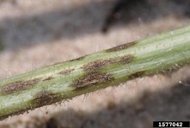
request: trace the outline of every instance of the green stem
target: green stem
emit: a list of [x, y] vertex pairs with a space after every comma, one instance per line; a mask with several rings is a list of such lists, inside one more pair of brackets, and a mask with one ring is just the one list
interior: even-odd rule
[[133, 42], [125, 44], [106, 50], [85, 56], [77, 59], [64, 62], [56, 64], [42, 68], [26, 73], [14, 76], [0, 81], [0, 118], [4, 118], [11, 115], [22, 112], [42, 106], [50, 104], [82, 94], [91, 92], [109, 86], [117, 85], [128, 80], [149, 75], [161, 73], [169, 73], [174, 71], [180, 68], [185, 65], [189, 64], [190, 60], [190, 27], [186, 27], [178, 30], [167, 33], [161, 34], [157, 36], [138, 41]]

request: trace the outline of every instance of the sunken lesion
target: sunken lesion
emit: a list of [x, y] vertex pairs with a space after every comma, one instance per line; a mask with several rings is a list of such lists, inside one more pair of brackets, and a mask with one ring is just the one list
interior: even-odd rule
[[117, 46], [113, 48], [107, 49], [106, 52], [115, 52], [129, 48], [137, 44], [139, 42], [135, 41], [132, 41], [134, 42], [131, 42]]
[[41, 79], [39, 78], [35, 78], [35, 79], [24, 81], [17, 81], [7, 84], [3, 87], [1, 89], [0, 93], [3, 94], [8, 94], [15, 93], [16, 92], [25, 90], [32, 87], [36, 84], [40, 82]]
[[73, 84], [72, 86], [76, 88], [77, 89], [81, 88], [88, 87], [99, 84], [103, 84], [114, 80], [114, 78], [112, 74], [106, 73], [97, 72], [95, 71], [96, 72], [91, 72], [86, 74], [81, 78], [77, 79]]

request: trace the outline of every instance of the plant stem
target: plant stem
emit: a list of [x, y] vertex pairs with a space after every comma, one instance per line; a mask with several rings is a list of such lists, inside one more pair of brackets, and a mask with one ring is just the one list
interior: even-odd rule
[[88, 93], [103, 88], [110, 86], [117, 85], [131, 79], [148, 75], [156, 74], [161, 73], [170, 73], [180, 68], [185, 65], [189, 64], [190, 60], [190, 27], [186, 27], [175, 31], [172, 31], [168, 33], [164, 33], [157, 36], [148, 38], [143, 40], [133, 42], [121, 45], [110, 49], [95, 53], [76, 59], [56, 64], [38, 69], [22, 74], [11, 77], [0, 81], [0, 118], [2, 119], [15, 114], [19, 113], [42, 106], [51, 104], [62, 100], [71, 98], [78, 95]]

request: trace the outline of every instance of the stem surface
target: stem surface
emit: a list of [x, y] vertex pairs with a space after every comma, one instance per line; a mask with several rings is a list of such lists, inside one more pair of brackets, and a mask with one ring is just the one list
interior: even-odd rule
[[2, 119], [15, 114], [19, 113], [42, 106], [51, 104], [60, 101], [64, 99], [69, 99], [75, 96], [82, 94], [88, 93], [103, 88], [110, 86], [118, 85], [128, 80], [149, 75], [161, 73], [170, 73], [180, 68], [185, 65], [189, 64], [190, 60], [190, 26], [178, 30], [165, 33], [152, 37], [142, 40], [132, 42], [128, 43], [106, 50], [95, 53], [72, 60], [48, 66], [38, 69], [22, 74], [11, 77], [6, 79], [0, 80], [0, 118]]

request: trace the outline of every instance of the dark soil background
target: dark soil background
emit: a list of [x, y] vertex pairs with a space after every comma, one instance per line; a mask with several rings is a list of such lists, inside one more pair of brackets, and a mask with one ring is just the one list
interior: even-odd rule
[[[162, 1], [154, 0], [147, 0], [150, 4], [139, 4], [136, 6], [125, 7], [118, 15], [119, 17], [110, 28], [108, 32], [104, 35], [101, 31], [105, 19], [114, 4], [118, 0], [66, 0], [62, 1], [58, 0], [51, 1], [47, 0], [0, 0], [0, 7], [0, 79], [16, 74], [21, 73], [40, 67], [58, 62], [67, 60], [108, 48], [124, 43], [140, 39], [163, 32], [186, 26], [190, 23], [190, 0], [166, 0]], [[153, 120], [190, 120], [190, 68], [186, 67], [171, 75], [164, 76], [160, 75], [136, 79], [123, 84], [117, 87], [111, 87], [92, 93], [76, 97], [69, 101], [65, 101], [53, 105], [47, 106], [16, 116], [11, 117], [0, 122], [0, 128], [127, 128], [151, 128]]]

